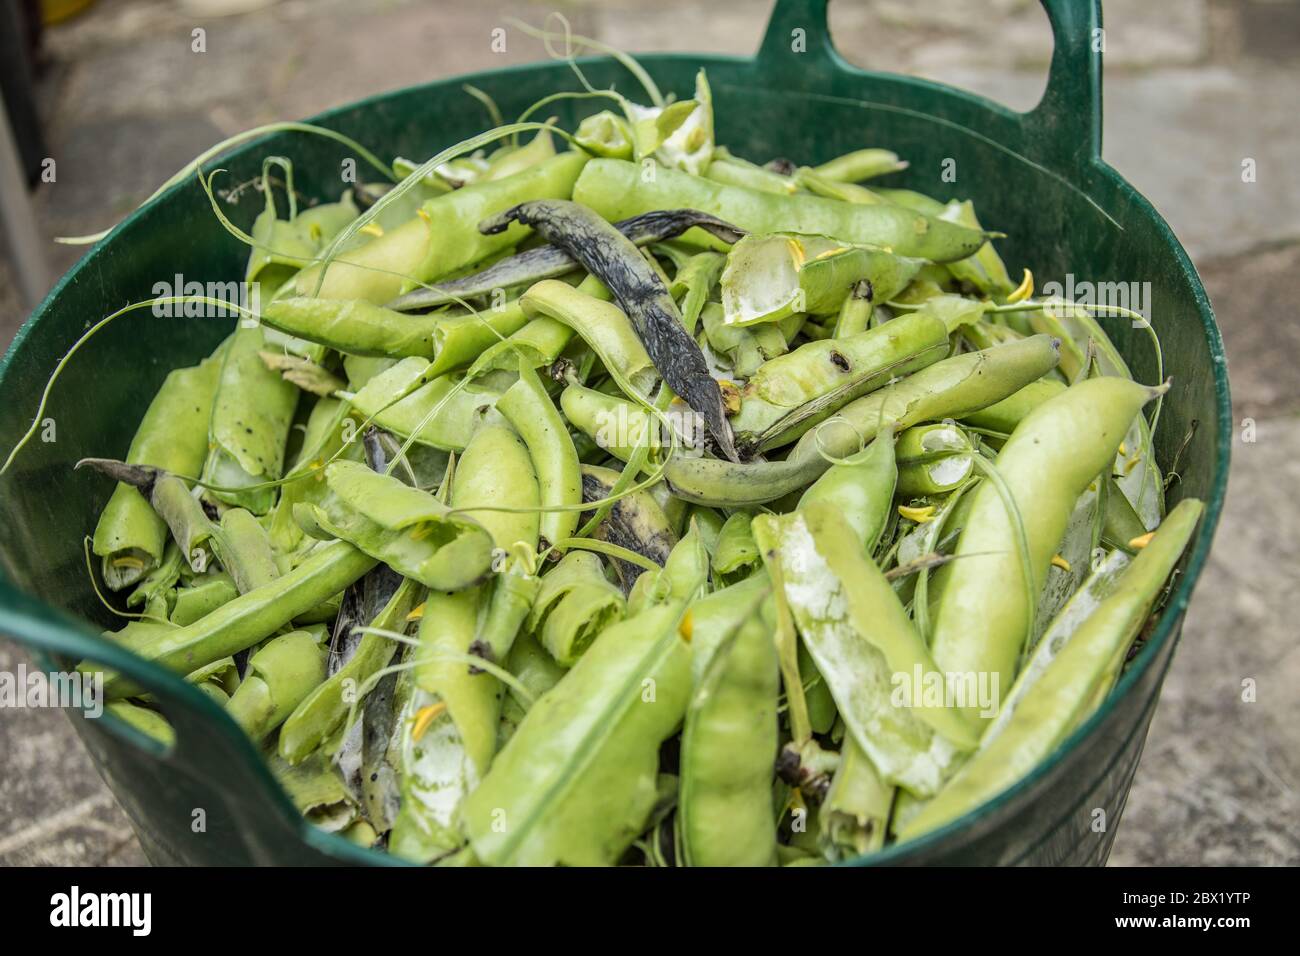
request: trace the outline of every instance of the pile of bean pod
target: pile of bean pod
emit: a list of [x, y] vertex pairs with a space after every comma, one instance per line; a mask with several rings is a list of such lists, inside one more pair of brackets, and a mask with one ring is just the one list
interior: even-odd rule
[[[299, 208], [288, 157], [269, 157], [259, 184], [266, 207], [244, 234], [202, 176], [222, 223], [251, 248], [245, 278], [258, 297], [209, 359], [172, 371], [146, 410], [126, 459], [83, 461], [117, 483], [93, 533], [98, 576], [133, 618], [108, 638], [184, 676], [248, 734], [308, 820], [416, 863], [507, 865], [804, 865], [847, 860], [946, 826], [1005, 790], [1051, 754], [1106, 698], [1162, 598], [1202, 508], [1190, 498], [1168, 513], [1151, 437], [1165, 383], [1137, 384], [1100, 322], [1132, 317], [1034, 296], [1032, 276], [1013, 281], [970, 204], [873, 184], [907, 165], [887, 149], [864, 149], [816, 166], [744, 160], [714, 142], [712, 101], [702, 72], [693, 99], [598, 112], [571, 131], [533, 121], [498, 127], [424, 163], [395, 160], [390, 183], [351, 184], [337, 201]], [[172, 732], [140, 687], [107, 673], [112, 712], [159, 738]]]

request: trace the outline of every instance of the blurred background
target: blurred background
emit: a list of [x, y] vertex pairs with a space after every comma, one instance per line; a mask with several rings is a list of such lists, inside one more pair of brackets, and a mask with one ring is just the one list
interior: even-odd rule
[[[1294, 116], [1300, 81], [1300, 0], [1107, 0], [1105, 7], [1105, 157], [1164, 214], [1203, 275], [1227, 343], [1237, 426], [1229, 497], [1210, 564], [1198, 587], [1110, 859], [1114, 864], [1300, 864], [1300, 626], [1289, 607], [1300, 579], [1300, 324], [1294, 317], [1300, 297], [1300, 127]], [[542, 45], [508, 26], [510, 16], [538, 26], [553, 11], [563, 12], [577, 32], [630, 51], [692, 50], [751, 55], [762, 37], [771, 0], [512, 0], [1, 0], [0, 73], [9, 133], [0, 132], [0, 347], [5, 349], [31, 310], [83, 251], [51, 240], [110, 227], [196, 154], [233, 133], [274, 120], [297, 119], [385, 90], [546, 56]], [[863, 67], [913, 74], [972, 89], [1022, 111], [1033, 106], [1043, 90], [1051, 46], [1049, 24], [1037, 0], [837, 0], [831, 4], [831, 30], [844, 57]], [[0, 709], [0, 863], [101, 865], [146, 863], [133, 835], [61, 713]], [[0, 671], [16, 669], [22, 652], [0, 638]], [[506, 29], [506, 50], [493, 50], [492, 30]], [[1245, 680], [1255, 681], [1256, 700], [1242, 701]], [[202, 28], [205, 52], [193, 50], [195, 28]]]

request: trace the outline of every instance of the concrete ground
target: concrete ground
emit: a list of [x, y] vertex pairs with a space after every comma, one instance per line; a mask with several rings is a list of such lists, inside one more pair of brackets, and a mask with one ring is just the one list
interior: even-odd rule
[[[1203, 274], [1227, 342], [1238, 425], [1256, 423], [1255, 442], [1236, 441], [1228, 503], [1210, 564], [1197, 591], [1112, 854], [1112, 864], [1300, 864], [1300, 730], [1298, 625], [1289, 606], [1300, 580], [1300, 505], [1291, 493], [1300, 483], [1300, 330], [1292, 315], [1300, 294], [1300, 183], [1293, 166], [1300, 147], [1292, 93], [1300, 86], [1300, 2], [1288, 0], [1114, 0], [1106, 3], [1105, 155], [1168, 219]], [[426, 3], [397, 0], [102, 0], [90, 14], [49, 32], [40, 97], [59, 180], [35, 196], [41, 228], [47, 236], [90, 231], [110, 224], [195, 154], [223, 136], [269, 120], [301, 117], [387, 88], [543, 56], [539, 44], [510, 32], [506, 53], [492, 53], [489, 33], [511, 14], [535, 24], [558, 7], [580, 32], [634, 51], [669, 49], [751, 53], [758, 43], [771, 2], [527, 2]], [[1034, 0], [990, 0], [970, 27], [972, 6], [958, 0], [840, 1], [831, 5], [833, 33], [847, 58], [875, 68], [915, 73], [977, 90], [1023, 110], [1037, 101], [1051, 45], [1044, 16]], [[0, 712], [0, 864], [137, 864], [145, 861], [129, 827], [60, 713], [25, 710]], [[0, 347], [26, 318], [6, 260], [0, 255]], [[75, 262], [76, 250], [50, 245], [53, 273]], [[0, 670], [14, 670], [22, 652], [0, 640]], [[207, 57], [190, 54], [190, 30], [207, 28]], [[1243, 703], [1240, 688], [1247, 677], [1257, 682], [1257, 702]], [[1242, 182], [1244, 160], [1254, 160], [1255, 182]], [[216, 16], [217, 7], [252, 11]]]

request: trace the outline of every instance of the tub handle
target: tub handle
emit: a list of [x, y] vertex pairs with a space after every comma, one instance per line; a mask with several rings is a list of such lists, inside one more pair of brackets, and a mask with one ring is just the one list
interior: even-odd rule
[[1052, 26], [1054, 45], [1046, 88], [1038, 104], [1020, 117], [1026, 137], [1026, 149], [1064, 174], [1082, 173], [1102, 156], [1102, 52], [1103, 42], [1101, 0], [1040, 0]]
[[[273, 862], [271, 848], [289, 837], [306, 836], [308, 828], [257, 753], [255, 747], [222, 708], [179, 676], [93, 633], [82, 620], [47, 606], [10, 585], [0, 573], [0, 635], [13, 638], [30, 651], [75, 662], [88, 658], [105, 668], [119, 672], [132, 683], [151, 694], [175, 732], [175, 743], [167, 749], [130, 727], [123, 732], [137, 746], [203, 784], [206, 793], [236, 815], [238, 834], [251, 861]], [[107, 712], [98, 720], [115, 721]]]
[[[1101, 0], [1040, 0], [1052, 27], [1054, 45], [1046, 88], [1038, 105], [1024, 114], [1002, 108], [1004, 123], [995, 122], [993, 131], [1009, 146], [1069, 178], [1082, 177], [1101, 155], [1102, 120], [1101, 49]], [[899, 98], [883, 81], [898, 81], [895, 75], [866, 72], [845, 61], [835, 49], [827, 17], [828, 0], [777, 0], [756, 58], [757, 82], [770, 87], [802, 92], [890, 100]], [[960, 124], [962, 115], [944, 117]]]

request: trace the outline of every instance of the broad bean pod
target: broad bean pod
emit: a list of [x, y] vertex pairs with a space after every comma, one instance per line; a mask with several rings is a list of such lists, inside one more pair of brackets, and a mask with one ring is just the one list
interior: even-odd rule
[[[130, 464], [150, 466], [182, 475], [196, 475], [207, 457], [207, 430], [225, 345], [216, 354], [194, 367], [171, 371], [144, 413], [125, 459]], [[101, 514], [94, 533], [92, 551], [101, 558], [102, 575], [109, 588], [117, 591], [139, 581], [162, 559], [166, 537], [166, 525], [135, 487], [119, 482]]]
[[631, 159], [633, 155], [633, 134], [627, 119], [608, 110], [604, 110], [582, 119], [575, 134], [575, 142], [583, 149], [594, 156], [610, 158]]
[[[352, 658], [364, 636], [359, 629], [367, 625], [389, 602], [405, 580], [404, 576], [382, 563], [346, 590], [331, 629], [327, 670], [331, 676]], [[373, 471], [384, 475], [397, 464], [408, 464], [397, 459], [401, 451], [396, 438], [371, 425], [364, 433], [365, 464]], [[397, 468], [396, 475], [399, 481], [417, 487], [413, 471]], [[327, 475], [327, 493], [333, 495], [329, 488]]]
[[504, 145], [494, 152], [481, 178], [474, 181], [490, 181], [503, 179], [553, 158], [557, 155], [554, 145], [553, 137], [550, 127], [539, 130], [531, 141], [525, 146]]
[[575, 331], [600, 359], [610, 373], [629, 396], [643, 398], [649, 394], [658, 378], [654, 365], [624, 312], [613, 304], [556, 280], [545, 280], [531, 287], [520, 299], [526, 314], [546, 317]]
[[262, 524], [247, 509], [231, 508], [222, 513], [218, 526], [213, 530], [211, 541], [214, 553], [223, 567], [230, 575], [240, 593], [247, 593], [274, 582], [282, 573], [271, 539]]
[[[162, 633], [135, 650], [142, 656], [176, 672], [186, 673], [255, 645], [332, 595], [336, 595], [372, 568], [376, 561], [346, 542], [338, 541], [321, 546], [300, 564], [273, 582], [235, 598], [192, 624]], [[137, 690], [117, 674], [107, 674], [103, 690], [109, 699], [133, 696]], [[83, 662], [78, 669], [93, 671], [96, 665]]]
[[476, 226], [482, 219], [525, 200], [546, 197], [567, 199], [588, 156], [579, 152], [567, 152], [499, 180], [471, 184], [427, 201], [415, 218], [353, 250], [338, 255], [322, 276], [322, 264], [300, 271], [292, 287], [296, 295], [328, 299], [361, 300], [378, 306], [391, 301], [413, 284], [442, 276], [481, 260], [499, 250], [516, 245], [528, 232], [522, 227], [514, 227], [494, 236], [481, 235]]
[[466, 381], [459, 376], [445, 375], [428, 381], [430, 365], [422, 359], [409, 357], [372, 378], [356, 394], [343, 394], [358, 415], [373, 419], [378, 426], [402, 438], [414, 437], [419, 443], [447, 451], [462, 452], [482, 410], [494, 406], [501, 394], [500, 390], [483, 381]]
[[265, 347], [265, 332], [259, 327], [239, 327], [232, 338], [224, 356], [210, 419], [208, 433], [210, 451], [201, 476], [206, 483], [236, 490], [224, 491], [208, 490], [207, 495], [225, 503], [243, 507], [257, 515], [265, 514], [275, 502], [275, 488], [254, 487], [280, 478], [288, 434], [299, 395], [298, 389], [264, 364], [258, 353]]
[[[934, 794], [957, 764], [961, 753], [974, 749], [979, 736], [959, 711], [933, 704], [921, 694], [928, 681], [944, 680], [884, 575], [865, 552], [855, 532], [841, 521], [838, 511], [829, 503], [815, 502], [789, 516], [760, 515], [754, 520], [754, 531], [767, 563], [778, 562], [786, 597], [801, 634], [828, 685], [848, 729], [886, 781], [925, 797]], [[910, 706], [898, 707], [892, 701], [896, 673], [922, 685], [911, 689]]]
[[1026, 672], [1032, 683], [1022, 691], [1013, 687], [1014, 710], [999, 732], [987, 739], [940, 795], [926, 805], [900, 833], [903, 838], [918, 835], [947, 823], [1006, 789], [1046, 759], [1065, 737], [1091, 714], [1114, 683], [1126, 651], [1148, 617], [1154, 603], [1196, 528], [1203, 510], [1202, 502], [1187, 498], [1168, 515], [1147, 546], [1140, 551], [1115, 582], [1114, 588], [1073, 632], [1053, 661], [1041, 671]]
[[776, 858], [776, 834], [771, 775], [779, 745], [777, 711], [780, 682], [776, 649], [757, 609], [770, 584], [752, 579], [694, 602], [688, 614], [691, 645], [691, 697], [687, 708], [681, 746], [678, 815], [684, 863], [694, 866], [774, 865]]
[[620, 160], [596, 159], [587, 164], [574, 186], [573, 199], [614, 221], [656, 209], [687, 207], [710, 213], [751, 233], [762, 234], [782, 231], [829, 236], [844, 242], [878, 246], [900, 255], [945, 262], [966, 258], [979, 250], [988, 238], [984, 232], [945, 222], [887, 203], [863, 207], [814, 196], [798, 195], [778, 196], [738, 186], [720, 184], [671, 169], [657, 169], [655, 177], [647, 182], [638, 165]]
[[861, 451], [833, 465], [802, 494], [798, 504], [801, 509], [817, 503], [823, 503], [838, 510], [845, 525], [853, 531], [866, 553], [871, 553], [887, 523], [899, 474], [895, 456], [895, 444], [891, 424], [886, 423], [868, 446]]
[[717, 155], [702, 174], [704, 178], [722, 184], [743, 187], [759, 192], [780, 195], [790, 195], [800, 190], [799, 184], [790, 177], [735, 157], [729, 155]]
[[494, 580], [486, 609], [470, 651], [492, 663], [505, 661], [520, 633], [539, 595], [542, 580], [525, 565], [531, 563], [516, 560], [508, 562]]
[[907, 315], [854, 336], [810, 342], [761, 366], [741, 390], [739, 413], [732, 419], [739, 446], [748, 449], [768, 449], [795, 440], [843, 406], [897, 377], [909, 375], [948, 356], [948, 332], [940, 320], [924, 315]]
[[832, 338], [849, 338], [867, 330], [878, 317], [875, 311], [875, 288], [861, 281], [855, 286], [850, 294], [844, 301], [836, 318], [834, 325], [830, 330]]
[[[283, 156], [264, 162], [261, 184], [265, 200], [264, 208], [252, 224], [251, 237], [254, 241], [245, 272], [245, 281], [258, 283], [261, 295], [269, 299], [302, 268], [310, 264], [324, 247], [331, 240], [359, 214], [351, 191], [345, 191], [337, 202], [325, 203], [299, 211], [293, 186], [292, 166]], [[288, 219], [279, 219], [269, 176], [269, 167], [274, 159], [279, 159], [286, 172], [285, 188], [290, 214]]]
[[402, 483], [397, 478], [377, 473], [361, 463], [339, 460], [329, 465], [324, 475], [332, 494], [313, 509], [316, 524], [335, 537], [345, 540], [405, 577], [409, 577], [436, 591], [458, 591], [479, 581], [490, 571], [494, 545], [487, 528], [468, 516], [456, 514], [430, 494]]
[[814, 315], [828, 315], [839, 311], [859, 283], [866, 282], [873, 299], [887, 300], [903, 290], [920, 269], [923, 260], [904, 258], [881, 250], [854, 246], [822, 236], [779, 233], [766, 235], [749, 235], [737, 242], [730, 252], [721, 278], [722, 300], [726, 324], [743, 326], [780, 320], [798, 312]]
[[588, 436], [603, 450], [622, 462], [629, 462], [639, 446], [649, 443], [654, 450], [660, 448], [660, 422], [640, 405], [632, 401], [587, 387], [576, 381], [571, 381], [560, 395], [560, 402], [564, 417], [572, 426]]
[[1033, 410], [1048, 400], [1057, 396], [1067, 388], [1061, 381], [1045, 377], [1029, 383], [1013, 394], [999, 402], [959, 417], [967, 424], [1010, 435], [1019, 423]]
[[[516, 286], [532, 284], [543, 279], [558, 278], [579, 268], [578, 262], [565, 251], [555, 246], [546, 245], [527, 250], [468, 276], [410, 292], [388, 304], [388, 308], [400, 311], [430, 308]], [[693, 227], [703, 229], [726, 242], [735, 242], [742, 236], [727, 223], [694, 210], [683, 209], [652, 212], [613, 224], [634, 244], [641, 246], [669, 239]]]
[[897, 447], [899, 465], [898, 474], [898, 490], [900, 494], [915, 497], [937, 496], [946, 494], [965, 482], [974, 470], [972, 444], [963, 430], [954, 424], [938, 423], [910, 427], [899, 436]]
[[[616, 500], [595, 532], [597, 538], [640, 555], [662, 567], [678, 540], [674, 522], [669, 512], [668, 501], [655, 493], [666, 489], [662, 482], [650, 488], [629, 493]], [[585, 464], [582, 468], [584, 497], [588, 502], [609, 498], [620, 476], [619, 471]], [[614, 564], [626, 591], [630, 591], [642, 568], [616, 558]], [[587, 521], [589, 516], [585, 512], [582, 520]]]
[[261, 318], [266, 325], [287, 334], [351, 354], [391, 357], [415, 356], [432, 359], [438, 351], [438, 330], [442, 321], [442, 316], [407, 315], [361, 300], [346, 300], [293, 296], [273, 300], [262, 307]]
[[721, 531], [726, 520], [719, 512], [714, 509], [703, 506], [687, 506], [686, 517], [688, 523], [694, 523], [700, 535], [712, 562], [718, 546]]
[[457, 810], [485, 773], [495, 749], [499, 708], [497, 680], [481, 673], [472, 674], [462, 659], [473, 642], [482, 589], [474, 588], [453, 593], [431, 592], [426, 600], [415, 656], [414, 684], [400, 719], [401, 804], [390, 837], [390, 852], [414, 862], [428, 863], [459, 849], [464, 842], [456, 823]]
[[308, 631], [297, 630], [272, 639], [249, 657], [247, 672], [227, 705], [227, 711], [235, 722], [255, 741], [259, 742], [276, 729], [326, 676], [326, 651]]
[[710, 559], [704, 540], [693, 524], [671, 550], [661, 569], [644, 573], [638, 577], [628, 596], [626, 614], [631, 617], [650, 605], [680, 600], [691, 601], [706, 594], [709, 589]]
[[[958, 559], [938, 570], [935, 583], [940, 592], [931, 644], [936, 660], [945, 671], [966, 675], [993, 674], [999, 687], [1009, 687], [1028, 637], [1033, 609], [1030, 599], [1038, 594], [1077, 500], [1092, 481], [1113, 462], [1119, 442], [1142, 407], [1166, 387], [1150, 388], [1113, 376], [1082, 381], [1032, 411], [1020, 424], [997, 457], [996, 467], [1020, 517], [1014, 521], [996, 485], [987, 482], [978, 489], [955, 553]], [[967, 713], [973, 717], [980, 708], [967, 706]], [[1023, 526], [1024, 547], [1016, 530]], [[1027, 582], [1023, 568], [1034, 576]]]
[[[972, 286], [982, 294], [1003, 302], [1015, 288], [1015, 283], [1010, 279], [1005, 265], [992, 243], [987, 243], [971, 256], [945, 264], [954, 279]], [[910, 190], [873, 187], [870, 191], [877, 201], [882, 199], [934, 218], [983, 231], [971, 201], [942, 203], [920, 193]]]
[[780, 323], [764, 323], [747, 327], [728, 325], [725, 321], [722, 306], [714, 302], [706, 302], [700, 313], [705, 341], [717, 356], [724, 357], [730, 363], [732, 376], [743, 380], [753, 375], [764, 362], [783, 354], [788, 350], [793, 334], [787, 335], [784, 327], [792, 320], [799, 321], [803, 317], [798, 314]]
[[724, 456], [736, 459], [719, 387], [710, 374], [706, 360], [687, 330], [665, 283], [627, 238], [593, 211], [577, 203], [562, 201], [534, 201], [521, 204], [499, 217], [481, 224], [481, 229], [490, 232], [500, 230], [510, 219], [533, 226], [554, 243], [562, 247], [609, 288], [666, 384], [703, 418]]
[[524, 692], [532, 698], [526, 697], [514, 685], [510, 689], [510, 698], [520, 709], [520, 717], [539, 698], [558, 684], [569, 671], [560, 666], [527, 629], [523, 629], [516, 638], [506, 659], [507, 670], [517, 679]]
[[496, 408], [522, 437], [529, 450], [541, 494], [541, 513], [539, 521], [539, 547], [555, 558], [566, 549], [562, 543], [576, 531], [583, 494], [583, 486], [578, 457], [564, 420], [533, 369], [525, 362], [520, 362], [519, 380], [498, 399]]
[[[278, 751], [281, 757], [291, 763], [300, 762], [337, 730], [347, 715], [351, 701], [350, 696], [391, 660], [397, 646], [387, 637], [376, 634], [363, 634], [350, 658], [303, 699], [285, 721], [278, 737]], [[366, 622], [366, 626], [396, 632], [403, 629], [421, 591], [420, 586], [408, 578], [404, 580], [376, 617]]]
[[[532, 553], [537, 551], [539, 539], [540, 491], [538, 477], [525, 443], [507, 424], [483, 424], [474, 432], [457, 466], [451, 501], [453, 508], [487, 529], [496, 548], [507, 554], [520, 542]], [[494, 508], [517, 509], [512, 510], [485, 510]]]
[[892, 421], [902, 428], [923, 421], [959, 417], [1003, 399], [1053, 368], [1057, 357], [1055, 343], [1046, 336], [1037, 336], [980, 352], [966, 353], [945, 359], [847, 405], [827, 425], [807, 433], [784, 460], [739, 464], [704, 458], [674, 458], [665, 467], [665, 477], [679, 496], [696, 503], [723, 507], [743, 507], [767, 503], [809, 484], [831, 466], [821, 452], [840, 458], [858, 451], [864, 438], [875, 434], [883, 422]]
[[887, 835], [887, 826], [897, 791], [882, 781], [870, 759], [851, 737], [845, 739], [839, 766], [818, 812], [819, 839], [824, 854], [837, 861], [867, 854], [882, 849]]
[[600, 634], [623, 617], [626, 603], [618, 588], [606, 578], [601, 559], [590, 552], [572, 551], [542, 577], [539, 590], [528, 616], [527, 627], [561, 667], [573, 667]]
[[907, 168], [908, 163], [901, 160], [897, 153], [886, 149], [874, 148], [864, 148], [845, 154], [812, 168], [817, 175], [836, 182], [856, 183]]
[[693, 335], [713, 287], [717, 282], [726, 263], [726, 258], [718, 253], [707, 251], [695, 254], [680, 264], [669, 288], [674, 298], [678, 298], [684, 327]]
[[535, 703], [493, 763], [491, 770], [463, 805], [462, 819], [476, 858], [490, 865], [609, 865], [615, 863], [644, 826], [654, 806], [659, 747], [683, 719], [690, 690], [690, 650], [680, 631], [683, 603], [652, 606], [638, 616], [608, 628], [558, 684]]
[[753, 515], [745, 511], [735, 511], [727, 519], [720, 529], [712, 560], [712, 569], [722, 582], [732, 584], [750, 576], [753, 571], [761, 565], [761, 558], [751, 527]]
[[178, 588], [169, 620], [180, 627], [192, 624], [236, 597], [240, 593], [230, 575], [223, 571], [216, 571], [197, 577], [189, 586]]

